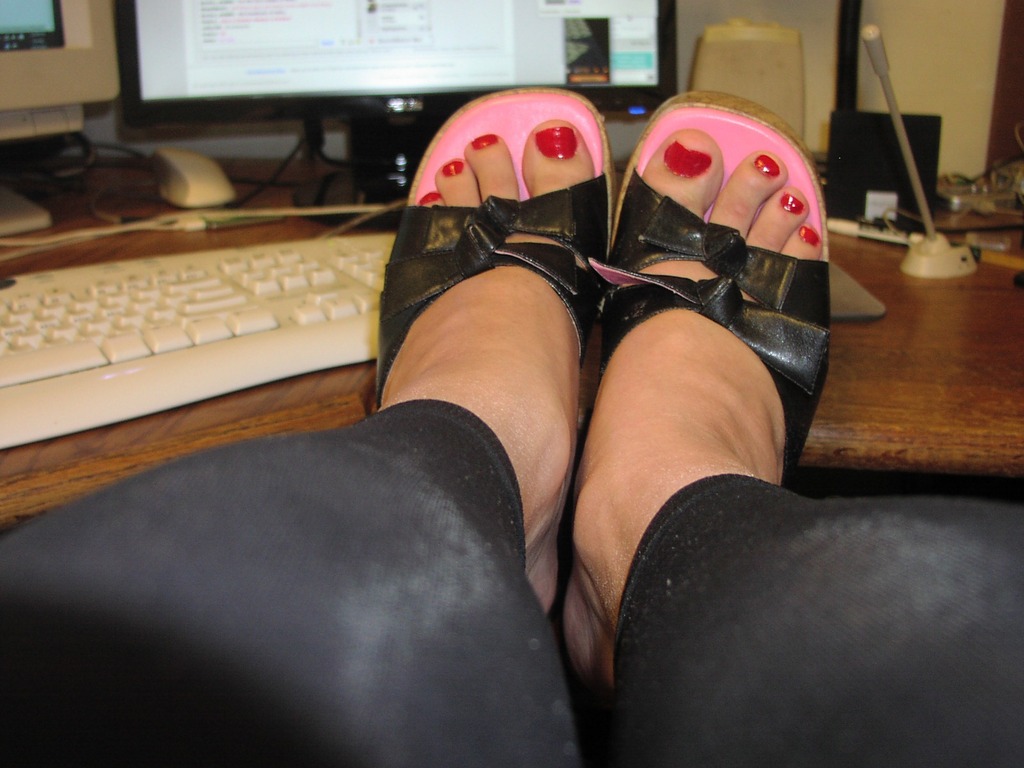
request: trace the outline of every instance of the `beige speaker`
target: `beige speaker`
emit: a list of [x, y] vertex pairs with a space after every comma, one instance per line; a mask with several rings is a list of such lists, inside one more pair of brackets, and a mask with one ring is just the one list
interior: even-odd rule
[[804, 125], [804, 64], [800, 31], [771, 23], [757, 23], [737, 18], [718, 25], [708, 25], [699, 41], [694, 61], [691, 88], [697, 90], [713, 90], [740, 96], [768, 108], [783, 118], [802, 136]]

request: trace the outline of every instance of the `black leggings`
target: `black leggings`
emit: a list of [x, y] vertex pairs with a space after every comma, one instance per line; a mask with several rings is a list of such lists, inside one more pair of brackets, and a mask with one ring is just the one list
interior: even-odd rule
[[1000, 504], [923, 497], [811, 500], [749, 478], [719, 476], [677, 492], [652, 523], [639, 550], [624, 597], [617, 648], [617, 696], [613, 747], [620, 765], [653, 766], [1017, 766], [1024, 762], [1024, 509]]
[[[553, 634], [524, 579], [520, 503], [512, 469], [496, 438], [471, 414], [440, 402], [396, 406], [344, 431], [266, 440], [196, 456], [124, 483], [0, 536], [0, 764], [184, 765], [559, 766], [580, 764], [570, 702]], [[630, 578], [620, 630], [612, 750], [618, 765], [988, 763], [1019, 762], [1024, 701], [1024, 519], [1017, 510], [924, 500], [811, 502], [752, 480], [724, 476], [684, 489], [666, 506], [649, 532]]]

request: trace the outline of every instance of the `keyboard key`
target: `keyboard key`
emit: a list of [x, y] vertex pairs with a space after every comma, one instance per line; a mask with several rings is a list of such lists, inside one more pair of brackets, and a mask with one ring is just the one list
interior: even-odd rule
[[310, 285], [314, 287], [321, 287], [333, 284], [338, 280], [332, 271], [325, 269], [317, 269], [310, 272], [308, 277]]
[[187, 295], [195, 291], [213, 288], [221, 285], [220, 279], [215, 278], [199, 279], [168, 284], [164, 286], [163, 291], [165, 295]]
[[205, 318], [187, 323], [185, 330], [193, 342], [198, 345], [220, 341], [231, 337], [232, 333], [226, 324], [218, 318]]
[[58, 376], [101, 366], [107, 364], [107, 359], [96, 345], [88, 340], [60, 346], [46, 347], [22, 354], [5, 355], [0, 358], [0, 387], [6, 387], [36, 380]]
[[191, 301], [183, 305], [181, 310], [184, 314], [189, 315], [210, 314], [223, 311], [241, 306], [247, 303], [246, 297], [240, 294], [235, 294], [223, 298], [213, 299], [205, 301]]
[[360, 311], [355, 302], [347, 298], [337, 298], [323, 303], [323, 310], [327, 317], [333, 321], [360, 314]]
[[236, 256], [225, 259], [221, 262], [220, 267], [221, 271], [228, 275], [236, 275], [245, 272], [247, 268], [247, 262], [243, 257]]
[[281, 287], [277, 280], [272, 278], [267, 277], [253, 282], [250, 288], [253, 294], [258, 297], [266, 297], [275, 295], [281, 293]]
[[129, 333], [108, 337], [101, 343], [100, 348], [108, 360], [112, 363], [118, 363], [147, 357], [153, 353], [138, 333]]
[[72, 342], [79, 338], [78, 328], [68, 325], [62, 325], [49, 330], [46, 335], [46, 341], [50, 343]]
[[228, 316], [227, 325], [233, 334], [240, 336], [274, 329], [278, 327], [278, 322], [271, 311], [264, 309], [252, 309]]
[[192, 291], [189, 295], [189, 300], [195, 302], [201, 302], [224, 298], [233, 295], [234, 289], [227, 285], [219, 284], [216, 286]]
[[326, 318], [323, 312], [319, 307], [312, 305], [300, 305], [293, 310], [292, 316], [296, 323], [303, 325], [321, 322], [325, 322]]
[[305, 275], [285, 275], [280, 278], [280, 283], [283, 290], [288, 291], [302, 289], [307, 289], [310, 287], [309, 282]]
[[161, 354], [186, 348], [192, 346], [192, 340], [183, 328], [171, 325], [157, 328], [145, 329], [142, 337], [148, 347], [156, 354]]

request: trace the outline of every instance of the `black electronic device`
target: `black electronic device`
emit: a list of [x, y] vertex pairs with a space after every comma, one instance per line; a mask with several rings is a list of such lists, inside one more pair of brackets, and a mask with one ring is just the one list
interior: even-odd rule
[[[921, 215], [912, 182], [889, 112], [838, 110], [831, 114], [829, 133], [826, 198], [829, 217], [851, 220], [897, 219], [897, 207]], [[925, 200], [933, 209], [937, 203], [937, 182], [942, 118], [938, 115], [904, 114], [902, 118], [925, 192]], [[914, 220], [899, 216], [898, 226], [902, 229], [916, 229]], [[871, 195], [876, 195], [882, 203], [873, 204]], [[885, 203], [885, 196], [891, 197], [891, 202]]]
[[270, 1], [261, 3], [142, 0], [120, 0], [116, 3], [124, 119], [131, 126], [149, 126], [182, 123], [237, 123], [280, 119], [301, 121], [314, 150], [322, 145], [322, 121], [335, 118], [349, 124], [349, 155], [355, 164], [356, 184], [366, 199], [400, 198], [431, 136], [452, 111], [482, 93], [522, 86], [559, 86], [585, 93], [603, 113], [646, 114], [676, 90], [676, 0], [531, 0], [435, 0], [430, 3], [385, 3], [345, 0], [303, 4]]

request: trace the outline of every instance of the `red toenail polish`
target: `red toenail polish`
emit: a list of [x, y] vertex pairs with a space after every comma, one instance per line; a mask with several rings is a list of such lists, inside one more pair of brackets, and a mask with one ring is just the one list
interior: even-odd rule
[[538, 148], [545, 157], [556, 159], [572, 159], [576, 154], [578, 146], [576, 132], [569, 126], [558, 126], [542, 130], [536, 133], [535, 140]]
[[821, 242], [820, 237], [814, 229], [808, 226], [801, 226], [798, 232], [800, 238], [809, 245], [816, 246]]
[[442, 167], [441, 171], [444, 176], [449, 177], [459, 176], [463, 171], [465, 166], [464, 162], [460, 160], [453, 160]]
[[427, 206], [432, 205], [441, 201], [442, 197], [437, 191], [433, 191], [426, 194], [420, 199], [418, 204], [421, 206]]
[[481, 150], [498, 143], [499, 137], [494, 134], [485, 134], [474, 139], [471, 143], [472, 147], [477, 150]]
[[710, 167], [712, 163], [712, 157], [704, 152], [689, 149], [678, 142], [673, 142], [666, 150], [664, 154], [664, 161], [669, 170], [676, 175], [686, 178], [695, 178], [704, 174]]
[[781, 201], [782, 208], [787, 212], [799, 215], [803, 213], [805, 207], [803, 202], [791, 194], [787, 193], [782, 196]]
[[768, 177], [774, 178], [779, 176], [781, 172], [780, 166], [774, 159], [769, 156], [762, 154], [757, 157], [754, 161], [755, 168], [763, 174]]

